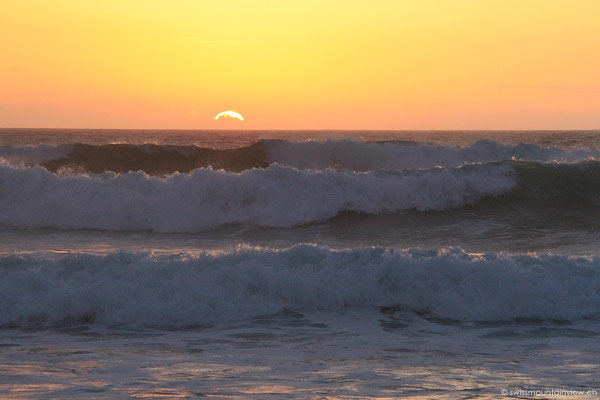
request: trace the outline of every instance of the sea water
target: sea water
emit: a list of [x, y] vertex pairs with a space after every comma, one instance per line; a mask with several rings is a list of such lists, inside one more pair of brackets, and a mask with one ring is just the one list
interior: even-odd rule
[[179, 131], [1, 129], [0, 134], [0, 398], [114, 399], [131, 398], [307, 399], [460, 398], [588, 398], [600, 396], [600, 131], [423, 132], [377, 131]]

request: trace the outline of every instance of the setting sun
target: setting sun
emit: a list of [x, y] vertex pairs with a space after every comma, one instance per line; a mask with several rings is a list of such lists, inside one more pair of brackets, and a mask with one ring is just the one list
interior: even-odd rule
[[224, 111], [215, 116], [215, 120], [218, 120], [223, 117], [224, 118], [235, 118], [241, 120], [239, 121], [244, 121], [244, 119], [241, 114], [238, 113], [234, 111], [229, 111]]

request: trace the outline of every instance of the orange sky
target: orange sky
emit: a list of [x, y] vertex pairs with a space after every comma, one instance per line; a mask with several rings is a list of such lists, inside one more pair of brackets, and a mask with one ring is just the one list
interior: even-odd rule
[[[600, 129], [600, 0], [305, 0], [301, 1], [233, 0], [51, 0], [0, 0], [0, 127], [253, 129]], [[212, 118], [223, 110], [234, 110], [244, 115], [245, 122]]]

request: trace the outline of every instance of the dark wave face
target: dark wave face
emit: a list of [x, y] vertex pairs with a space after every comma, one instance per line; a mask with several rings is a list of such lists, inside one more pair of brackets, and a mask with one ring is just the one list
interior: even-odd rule
[[510, 160], [571, 163], [600, 158], [600, 150], [568, 150], [531, 144], [508, 145], [488, 140], [481, 140], [465, 147], [401, 141], [371, 142], [340, 140], [293, 142], [281, 140], [261, 140], [251, 145], [234, 149], [220, 150], [192, 145], [179, 146], [147, 144], [142, 145], [124, 144], [110, 144], [102, 145], [80, 144], [24, 146], [0, 146], [0, 157], [12, 165], [40, 165], [52, 172], [73, 171], [88, 173], [143, 171], [150, 175], [168, 175], [176, 172], [187, 173], [199, 168], [209, 167], [235, 172], [239, 172], [255, 168], [264, 168], [274, 163], [299, 169], [321, 170], [330, 168], [354, 171], [376, 171], [380, 170], [399, 171], [407, 169], [426, 169], [436, 167], [457, 167], [465, 164], [495, 162]]
[[62, 169], [78, 170], [90, 173], [100, 173], [108, 171], [119, 173], [141, 170], [150, 175], [163, 175], [177, 172], [186, 173], [198, 168], [209, 167], [237, 172], [254, 168], [266, 167], [270, 164], [266, 159], [265, 149], [263, 143], [259, 142], [249, 146], [236, 149], [219, 150], [191, 145], [187, 146], [171, 146], [148, 144], [143, 145], [115, 144], [100, 145], [74, 144], [67, 156], [41, 162], [42, 166], [52, 172], [56, 172]]
[[587, 161], [574, 164], [544, 164], [533, 162], [517, 162], [513, 164], [517, 178], [517, 186], [508, 195], [514, 202], [528, 202], [533, 205], [553, 206], [559, 208], [587, 208], [592, 210], [600, 208], [600, 161]]

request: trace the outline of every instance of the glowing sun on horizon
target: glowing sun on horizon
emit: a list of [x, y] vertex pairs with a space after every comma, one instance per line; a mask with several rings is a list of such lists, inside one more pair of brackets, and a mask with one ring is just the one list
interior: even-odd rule
[[217, 120], [221, 118], [221, 117], [226, 118], [235, 118], [241, 120], [239, 121], [244, 121], [244, 119], [242, 115], [234, 111], [228, 110], [229, 111], [224, 111], [220, 113], [215, 116], [215, 120]]

